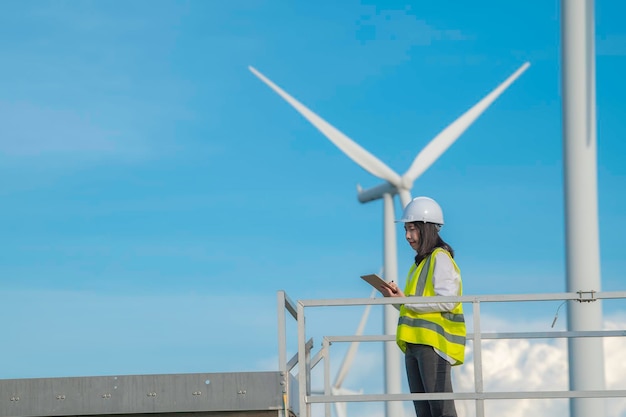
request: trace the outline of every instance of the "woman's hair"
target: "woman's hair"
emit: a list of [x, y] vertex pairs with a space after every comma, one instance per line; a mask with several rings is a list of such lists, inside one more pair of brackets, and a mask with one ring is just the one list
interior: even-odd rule
[[415, 225], [419, 232], [419, 243], [416, 251], [415, 262], [418, 266], [420, 262], [428, 256], [437, 248], [442, 248], [449, 252], [452, 257], [454, 257], [454, 252], [451, 246], [442, 239], [439, 234], [439, 230], [440, 226], [433, 223], [428, 223], [417, 221], [419, 222], [411, 222]]

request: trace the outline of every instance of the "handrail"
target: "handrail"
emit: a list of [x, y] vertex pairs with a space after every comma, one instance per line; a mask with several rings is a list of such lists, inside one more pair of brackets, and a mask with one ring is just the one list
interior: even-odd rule
[[[484, 417], [484, 400], [521, 399], [592, 398], [626, 397], [626, 390], [609, 390], [484, 392], [482, 377], [482, 349], [481, 344], [482, 340], [515, 339], [593, 337], [626, 337], [626, 330], [603, 330], [536, 332], [501, 332], [483, 333], [480, 329], [480, 303], [526, 302], [531, 301], [566, 301], [593, 302], [603, 299], [626, 299], [626, 291], [612, 292], [578, 291], [579, 292], [534, 294], [471, 295], [452, 297], [413, 297], [298, 300], [295, 305], [287, 301], [286, 295], [281, 299], [283, 319], [286, 309], [296, 319], [298, 330], [298, 394], [299, 412], [301, 417], [311, 417], [311, 404], [325, 404], [326, 416], [330, 416], [330, 404], [338, 402], [401, 401], [432, 399], [455, 399], [475, 401], [477, 417]], [[474, 393], [462, 392], [421, 394], [332, 395], [330, 389], [329, 364], [331, 342], [386, 342], [395, 340], [394, 335], [324, 336], [321, 350], [311, 359], [311, 340], [306, 342], [305, 308], [370, 305], [383, 305], [403, 303], [430, 303], [432, 302], [458, 302], [472, 304], [473, 310], [473, 332], [467, 333], [467, 340], [474, 343]], [[312, 395], [310, 383], [311, 371], [322, 359], [324, 363], [324, 395]], [[279, 341], [285, 350], [286, 341], [283, 333]], [[284, 323], [279, 318], [279, 323], [284, 330]]]

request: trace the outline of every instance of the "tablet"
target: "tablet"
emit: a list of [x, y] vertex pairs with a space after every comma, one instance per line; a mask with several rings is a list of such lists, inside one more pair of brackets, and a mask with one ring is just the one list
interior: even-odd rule
[[376, 274], [367, 274], [369, 275], [364, 275], [360, 277], [367, 282], [379, 291], [382, 292], [382, 288], [386, 286], [387, 283], [381, 278]]

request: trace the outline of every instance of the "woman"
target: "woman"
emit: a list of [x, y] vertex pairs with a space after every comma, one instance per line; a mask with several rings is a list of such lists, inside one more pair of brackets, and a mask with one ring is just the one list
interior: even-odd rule
[[[400, 314], [396, 337], [397, 343], [405, 355], [406, 372], [411, 393], [452, 392], [451, 377], [451, 366], [460, 365], [464, 362], [465, 340], [466, 332], [461, 302], [433, 302], [426, 303], [403, 304], [399, 306]], [[459, 268], [453, 259], [454, 251], [439, 235], [439, 231], [444, 223], [442, 210], [435, 201], [427, 197], [416, 197], [407, 206], [399, 222], [404, 223], [406, 240], [416, 252], [415, 263], [411, 266], [404, 291], [400, 290], [393, 281], [381, 290], [385, 297], [434, 296], [462, 296], [462, 285]], [[449, 417], [457, 415], [454, 400], [422, 400], [413, 402], [418, 417]]]

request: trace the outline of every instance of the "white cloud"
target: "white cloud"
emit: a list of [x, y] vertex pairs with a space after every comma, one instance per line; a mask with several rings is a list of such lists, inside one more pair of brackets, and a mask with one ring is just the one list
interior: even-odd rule
[[[483, 366], [482, 374], [485, 392], [510, 392], [552, 390], [567, 390], [567, 365], [563, 342], [553, 343], [541, 341], [513, 340], [484, 341], [482, 350]], [[527, 415], [531, 413], [538, 415], [564, 415], [567, 403], [561, 400], [506, 400], [502, 401], [485, 401], [485, 410], [487, 415], [504, 415], [513, 417]], [[474, 364], [471, 360], [465, 365], [454, 369], [455, 390], [459, 391], [474, 392]], [[473, 402], [465, 402], [463, 405], [464, 415], [469, 417], [475, 415]], [[474, 350], [469, 347], [468, 352], [470, 358]], [[550, 411], [551, 414], [541, 414]]]

